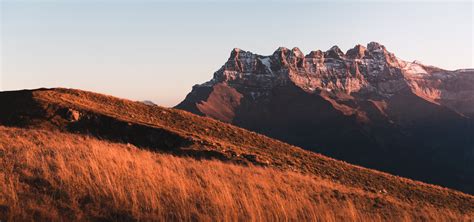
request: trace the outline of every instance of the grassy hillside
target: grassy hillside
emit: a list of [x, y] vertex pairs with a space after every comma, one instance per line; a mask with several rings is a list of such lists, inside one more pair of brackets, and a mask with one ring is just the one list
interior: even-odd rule
[[473, 211], [461, 212], [446, 208], [432, 206], [427, 204], [417, 206], [391, 197], [382, 192], [374, 193], [336, 183], [314, 175], [308, 175], [266, 167], [242, 166], [215, 160], [198, 160], [143, 150], [131, 145], [107, 142], [86, 136], [40, 130], [0, 127], [0, 182], [0, 220], [16, 221], [21, 220], [197, 220], [207, 221], [264, 220], [273, 221], [277, 220], [362, 221], [372, 220], [407, 221], [468, 221], [473, 218]]
[[472, 220], [474, 216], [474, 197], [457, 191], [419, 182], [342, 162], [224, 123], [178, 110], [165, 108], [80, 90], [64, 89], [41, 89], [6, 92], [0, 92], [0, 104], [7, 104], [0, 109], [1, 143], [0, 161], [2, 165], [0, 211], [4, 216], [82, 219], [142, 219], [153, 218], [176, 219], [206, 219], [209, 215], [218, 220], [228, 218], [245, 220], [272, 217], [287, 217], [300, 220], [304, 217], [321, 217], [325, 220], [348, 218], [355, 220], [363, 218], [402, 220], [456, 220]]

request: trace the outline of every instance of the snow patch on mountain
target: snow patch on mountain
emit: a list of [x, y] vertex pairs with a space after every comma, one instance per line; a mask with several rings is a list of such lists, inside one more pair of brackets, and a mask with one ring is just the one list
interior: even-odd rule
[[271, 58], [269, 57], [262, 57], [264, 58], [259, 58], [259, 59], [266, 68], [266, 69], [269, 73], [273, 73], [273, 71], [271, 69]]

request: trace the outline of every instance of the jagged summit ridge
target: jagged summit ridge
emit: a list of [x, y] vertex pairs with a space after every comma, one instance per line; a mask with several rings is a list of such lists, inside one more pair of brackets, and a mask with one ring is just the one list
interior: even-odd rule
[[[312, 51], [305, 55], [298, 47], [289, 48], [279, 47], [270, 55], [262, 55], [236, 48], [232, 50], [226, 63], [216, 72], [211, 80], [203, 84], [195, 85], [194, 88], [205, 87], [212, 87], [220, 83], [241, 89], [241, 92], [257, 100], [270, 94], [272, 89], [277, 86], [284, 86], [293, 85], [300, 88], [309, 93], [328, 92], [332, 94], [343, 93], [349, 95], [356, 93], [370, 97], [388, 98], [402, 92], [411, 92], [430, 102], [438, 103], [442, 100], [460, 98], [464, 100], [470, 100], [471, 96], [462, 96], [469, 92], [474, 91], [473, 87], [466, 87], [473, 81], [473, 76], [461, 71], [448, 71], [432, 66], [427, 66], [418, 61], [408, 62], [397, 57], [382, 44], [372, 41], [364, 46], [359, 44], [344, 52], [336, 45], [325, 51], [319, 50]], [[474, 112], [474, 108], [469, 105], [460, 106], [455, 103], [449, 103], [452, 108], [466, 112]], [[461, 86], [463, 90], [459, 91], [448, 90]]]
[[[423, 64], [406, 62], [398, 58], [381, 44], [376, 42], [369, 42], [367, 46], [357, 45], [344, 53], [338, 46], [334, 46], [324, 52], [320, 50], [312, 51], [306, 55], [297, 47], [292, 48], [280, 47], [272, 54], [267, 56], [260, 55], [237, 48], [233, 49], [227, 62], [214, 74], [214, 78], [202, 86], [208, 86], [220, 82], [250, 86], [262, 89], [267, 89], [275, 86], [292, 82], [306, 91], [322, 90], [329, 91], [335, 90], [347, 93], [363, 91], [368, 92], [376, 91], [381, 95], [389, 97], [393, 90], [400, 90], [404, 84], [389, 82], [395, 80], [404, 81], [404, 77], [429, 73], [425, 69]], [[255, 92], [252, 94], [262, 94]], [[257, 89], [253, 91], [262, 91]]]
[[[299, 57], [314, 58], [315, 55], [322, 55], [331, 56], [333, 53], [340, 56], [340, 58], [346, 58], [350, 59], [352, 57], [345, 57], [351, 55], [355, 52], [363, 55], [367, 51], [370, 53], [388, 52], [385, 47], [385, 46], [377, 42], [370, 42], [365, 46], [358, 44], [352, 48], [347, 50], [345, 54], [336, 44], [329, 49], [324, 52], [320, 49], [312, 51], [304, 56], [303, 52], [297, 47], [293, 47], [290, 51], [290, 49], [282, 46], [277, 48], [271, 56], [277, 55], [283, 53], [287, 54], [290, 53]], [[234, 48], [231, 52], [230, 59], [235, 58], [237, 54], [244, 55], [254, 55], [262, 57], [268, 57], [270, 56], [265, 56], [254, 53], [238, 48]]]
[[345, 53], [336, 45], [325, 51], [318, 50], [312, 51], [305, 55], [297, 46], [291, 49], [284, 47], [280, 47], [274, 51], [272, 55], [265, 56], [257, 54], [237, 48], [233, 49], [227, 62], [223, 67], [226, 71], [250, 72], [263, 74], [267, 74], [282, 68], [291, 68], [304, 69], [309, 72], [316, 71], [312, 68], [316, 64], [323, 64], [343, 62], [378, 63], [388, 63], [392, 66], [406, 66], [407, 62], [401, 60], [395, 57], [393, 53], [388, 52], [384, 46], [375, 42], [369, 42], [367, 46], [357, 45], [349, 50]]

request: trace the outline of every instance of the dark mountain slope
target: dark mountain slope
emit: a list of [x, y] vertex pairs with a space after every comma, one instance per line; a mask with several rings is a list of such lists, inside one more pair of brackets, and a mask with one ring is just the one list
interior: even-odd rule
[[315, 51], [305, 56], [296, 48], [291, 49], [280, 48], [268, 57], [237, 49], [233, 50], [226, 64], [215, 73], [211, 81], [195, 86], [182, 103], [178, 104], [176, 108], [217, 119], [320, 153], [356, 164], [420, 180], [474, 193], [474, 140], [474, 120], [472, 116], [474, 92], [474, 70], [449, 71], [415, 62], [406, 62], [387, 51], [383, 45], [372, 42], [365, 47], [358, 45], [345, 54], [336, 46], [325, 52]]

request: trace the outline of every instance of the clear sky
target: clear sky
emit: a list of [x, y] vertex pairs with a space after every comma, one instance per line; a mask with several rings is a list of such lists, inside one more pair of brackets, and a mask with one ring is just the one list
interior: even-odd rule
[[317, 49], [326, 50], [336, 44], [344, 51], [358, 44], [366, 44], [371, 41], [380, 42], [399, 57], [408, 61], [417, 60], [447, 69], [474, 68], [473, 49], [473, 1], [455, 2], [435, 2], [425, 1], [416, 3], [407, 1], [362, 2], [340, 1], [336, 2], [284, 1], [164, 1], [60, 0], [52, 1], [30, 0], [1, 0], [1, 90], [47, 87], [64, 87], [84, 89], [136, 100], [151, 100], [163, 106], [173, 106], [182, 100], [194, 84], [202, 83], [212, 78], [213, 73], [223, 65], [234, 47], [265, 55], [270, 54], [281, 45], [290, 48], [297, 46], [305, 53]]

